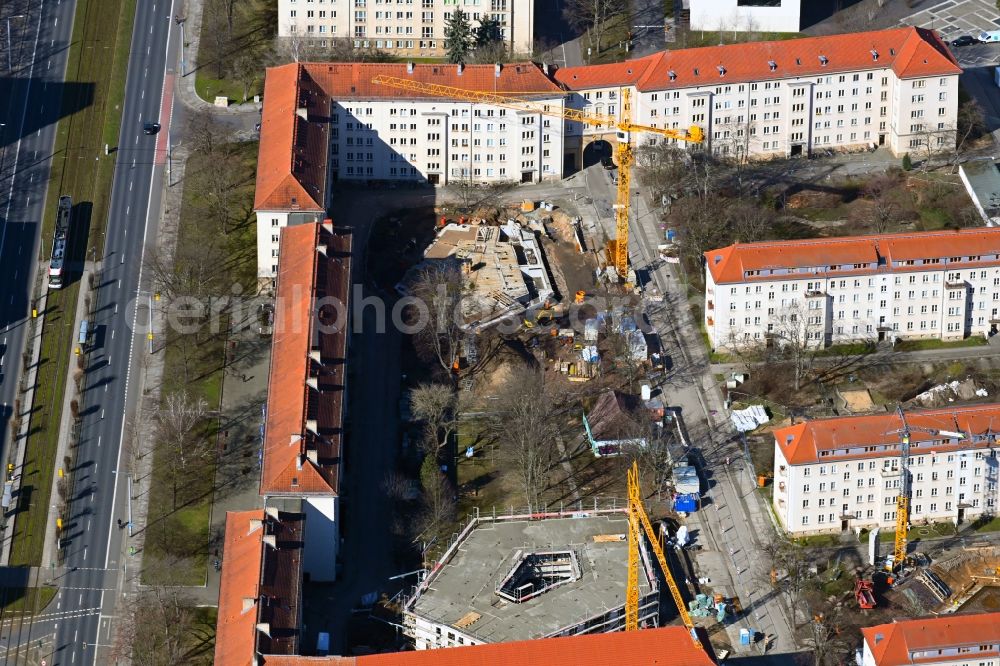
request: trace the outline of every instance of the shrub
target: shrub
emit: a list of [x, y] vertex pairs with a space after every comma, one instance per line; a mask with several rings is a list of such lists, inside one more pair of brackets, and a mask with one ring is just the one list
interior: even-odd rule
[[902, 167], [903, 171], [908, 171], [912, 170], [912, 161], [910, 156], [907, 152], [902, 159]]

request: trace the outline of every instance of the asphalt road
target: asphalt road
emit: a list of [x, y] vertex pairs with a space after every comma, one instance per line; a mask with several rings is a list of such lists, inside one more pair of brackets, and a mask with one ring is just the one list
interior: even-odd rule
[[[10, 441], [10, 420], [15, 402], [30, 310], [30, 299], [39, 250], [39, 239], [51, 159], [76, 0], [16, 0], [0, 5], [0, 28], [5, 36], [0, 64], [0, 189], [0, 264], [4, 278], [0, 283], [0, 342], [3, 352], [0, 368], [0, 460], [8, 460]], [[7, 17], [10, 17], [10, 50], [6, 39]]]
[[[100, 347], [91, 352], [81, 409], [81, 429], [69, 522], [64, 529], [67, 573], [61, 578], [56, 610], [69, 615], [58, 624], [49, 664], [110, 664], [108, 653], [126, 565], [126, 531], [118, 529], [116, 520], [127, 518], [126, 461], [122, 455], [123, 428], [135, 404], [138, 391], [137, 371], [145, 346], [148, 293], [139, 293], [142, 259], [147, 242], [155, 238], [162, 194], [170, 104], [163, 94], [171, 89], [179, 33], [172, 19], [176, 11], [168, 0], [151, 0], [138, 3], [130, 54], [119, 146], [113, 156], [116, 161], [102, 266], [96, 281], [96, 340]], [[160, 134], [149, 137], [142, 132], [144, 122], [161, 122]]]

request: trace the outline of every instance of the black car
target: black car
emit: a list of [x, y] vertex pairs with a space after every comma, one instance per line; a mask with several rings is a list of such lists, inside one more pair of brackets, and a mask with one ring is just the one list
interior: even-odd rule
[[158, 123], [152, 123], [148, 122], [144, 123], [143, 130], [144, 135], [156, 135], [160, 130], [162, 126]]
[[603, 167], [607, 170], [613, 170], [617, 168], [611, 156], [605, 156], [601, 158], [601, 163]]
[[963, 35], [953, 40], [951, 43], [952, 46], [959, 47], [971, 45], [976, 43], [980, 40], [968, 35]]

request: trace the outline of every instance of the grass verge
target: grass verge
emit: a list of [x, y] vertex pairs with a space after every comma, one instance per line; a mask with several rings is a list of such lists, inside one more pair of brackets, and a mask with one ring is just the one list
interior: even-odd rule
[[2, 587], [0, 591], [0, 607], [4, 614], [13, 613], [18, 613], [34, 615], [45, 609], [54, 597], [59, 588], [53, 587], [40, 587], [16, 588]]
[[[171, 452], [165, 447], [157, 447], [154, 452], [150, 492], [148, 527], [149, 532], [144, 551], [143, 583], [149, 585], [204, 585], [209, 556], [210, 519], [215, 491], [216, 470], [214, 455], [207, 463], [194, 466], [192, 474], [186, 474], [176, 487], [169, 471]], [[222, 388], [226, 353], [227, 323], [223, 320], [218, 333], [199, 334], [192, 344], [192, 333], [185, 336], [175, 330], [169, 331], [166, 340], [161, 401], [172, 395], [184, 390], [190, 398], [204, 400], [210, 413], [221, 408]], [[193, 256], [192, 246], [205, 242], [204, 199], [209, 194], [201, 188], [190, 186], [216, 165], [211, 157], [195, 153], [185, 165], [185, 185], [175, 258]], [[224, 247], [224, 275], [228, 286], [235, 282], [241, 283], [246, 291], [252, 287], [256, 273], [255, 226], [248, 221], [229, 232]], [[239, 161], [231, 162], [247, 172], [246, 184], [234, 195], [234, 209], [252, 211], [253, 191], [253, 175], [256, 167], [257, 143], [244, 143], [236, 146]], [[219, 423], [213, 418], [205, 421], [200, 436], [215, 443]]]
[[973, 529], [977, 532], [991, 532], [1000, 531], [1000, 517], [995, 517], [989, 520], [979, 519], [973, 523]]
[[[231, 103], [242, 101], [243, 88], [242, 84], [232, 80], [212, 78], [200, 70], [196, 73], [195, 89], [199, 97], [206, 101], [214, 103], [216, 97], [226, 97]], [[257, 82], [250, 88], [248, 98], [252, 101], [253, 96], [262, 94], [262, 82]]]
[[[49, 253], [58, 197], [67, 194], [73, 197], [74, 239], [71, 258], [82, 260], [87, 250], [103, 238], [114, 165], [112, 160], [103, 157], [103, 143], [116, 143], [119, 126], [136, 0], [78, 0], [66, 75], [67, 92], [63, 95], [60, 120], [56, 136], [42, 228], [42, 248]], [[36, 385], [28, 433], [27, 449], [9, 562], [11, 566], [37, 566], [41, 563], [66, 381], [72, 354], [75, 312], [79, 290], [79, 283], [71, 283], [61, 291], [48, 293]]]
[[839, 535], [833, 534], [817, 534], [793, 539], [793, 542], [802, 547], [829, 547], [836, 546], [839, 542]]
[[973, 347], [982, 346], [989, 343], [985, 338], [978, 336], [972, 336], [961, 340], [951, 341], [946, 341], [937, 339], [915, 340], [907, 340], [901, 341], [895, 345], [894, 351], [901, 351], [905, 352]]

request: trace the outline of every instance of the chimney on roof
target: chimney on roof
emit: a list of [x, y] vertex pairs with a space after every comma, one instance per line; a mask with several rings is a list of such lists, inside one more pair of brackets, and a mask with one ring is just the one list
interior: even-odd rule
[[310, 349], [309, 355], [310, 359], [317, 363], [321, 363], [321, 353], [319, 349]]
[[333, 224], [331, 219], [325, 219], [321, 225], [323, 230], [329, 233], [333, 234]]
[[253, 597], [244, 597], [242, 600], [242, 607], [241, 614], [244, 614], [256, 606], [257, 599]]
[[407, 73], [408, 75], [412, 75], [414, 71], [414, 62], [408, 60], [407, 65]]
[[327, 249], [327, 244], [323, 243], [321, 243], [317, 245], [317, 252], [325, 257], [328, 256], [327, 253], [328, 247]]
[[786, 438], [786, 445], [787, 445], [791, 444], [794, 439], [793, 435], [787, 435]]
[[263, 523], [262, 519], [250, 519], [249, 524], [249, 529], [247, 533], [248, 535], [253, 533], [257, 530], [261, 528]]
[[548, 63], [543, 63], [542, 66], [543, 73], [547, 76], [551, 75], [550, 74], [550, 67]]
[[270, 624], [265, 622], [263, 623], [259, 623], [255, 626], [257, 630], [270, 638], [271, 637], [270, 630]]
[[500, 63], [495, 63], [494, 71], [496, 79], [497, 78], [499, 78], [501, 73], [502, 68], [502, 64]]
[[290, 436], [290, 440], [289, 444], [294, 445], [298, 443], [302, 439], [302, 435], [298, 433], [295, 433]]
[[306, 107], [298, 107], [296, 110], [296, 115], [304, 120], [308, 120], [308, 113]]
[[306, 419], [305, 426], [308, 431], [315, 435], [318, 435], [318, 425], [317, 420], [313, 419]]
[[318, 450], [315, 448], [307, 449], [306, 455], [309, 461], [313, 463], [314, 465], [318, 465]]
[[870, 52], [874, 61], [878, 61], [879, 53], [873, 48]]
[[262, 540], [264, 544], [275, 550], [277, 549], [276, 542], [276, 536], [272, 534], [268, 535], [265, 535]]
[[[302, 456], [297, 454], [296, 459], [296, 469], [297, 471], [301, 471], [302, 467]], [[297, 485], [297, 480], [293, 478], [293, 484], [291, 485]]]
[[716, 264], [716, 265], [721, 262], [723, 258], [722, 255], [715, 255], [714, 258], [714, 264]]
[[277, 521], [279, 517], [279, 512], [277, 508], [272, 506], [273, 507], [265, 507], [265, 515], [274, 520]]
[[465, 64], [461, 62], [458, 62], [456, 68], [457, 73], [460, 77], [463, 74], [464, 70]]
[[307, 378], [306, 383], [313, 391], [318, 391], [318, 378], [311, 376]]

